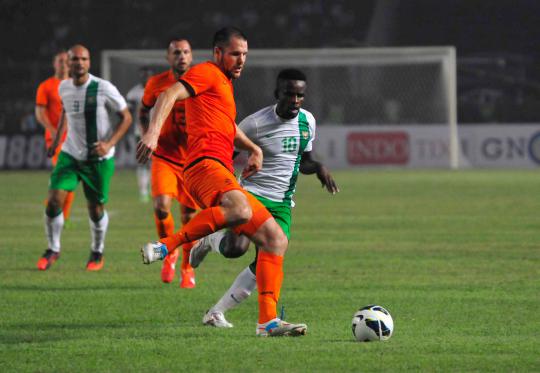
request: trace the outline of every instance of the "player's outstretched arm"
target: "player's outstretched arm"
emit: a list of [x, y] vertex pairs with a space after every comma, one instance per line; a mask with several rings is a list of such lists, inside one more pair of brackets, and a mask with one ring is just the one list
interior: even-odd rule
[[263, 155], [261, 148], [248, 138], [242, 130], [238, 126], [234, 142], [236, 148], [241, 150], [245, 150], [249, 152], [249, 156], [245, 167], [242, 173], [242, 177], [246, 178], [255, 173], [259, 171], [262, 167]]
[[62, 109], [62, 112], [59, 120], [58, 125], [56, 132], [53, 137], [53, 141], [51, 145], [47, 151], [47, 155], [50, 159], [51, 158], [53, 157], [55, 153], [59, 143], [65, 131], [65, 129], [67, 125], [67, 120], [64, 109]]
[[120, 123], [116, 127], [116, 128], [111, 136], [108, 141], [99, 141], [93, 144], [93, 153], [101, 157], [106, 155], [109, 151], [123, 136], [127, 132], [129, 128], [132, 123], [132, 117], [130, 112], [127, 107], [118, 113], [121, 119]]
[[179, 82], [177, 82], [160, 94], [156, 102], [153, 115], [151, 117], [148, 129], [141, 139], [137, 147], [136, 157], [139, 163], [145, 163], [156, 148], [160, 132], [163, 125], [174, 105], [175, 101], [185, 99], [191, 96], [190, 94], [183, 84]]
[[322, 187], [326, 187], [329, 193], [335, 194], [339, 192], [339, 189], [328, 169], [321, 163], [314, 160], [311, 156], [311, 152], [304, 152], [301, 159], [300, 168], [300, 172], [304, 174], [311, 174], [316, 173], [317, 177], [321, 181]]

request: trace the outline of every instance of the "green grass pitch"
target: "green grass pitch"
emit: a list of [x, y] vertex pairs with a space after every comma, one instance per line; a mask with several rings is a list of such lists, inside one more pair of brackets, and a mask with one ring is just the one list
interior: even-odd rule
[[[100, 273], [85, 272], [90, 236], [82, 189], [78, 189], [70, 227], [63, 232], [61, 259], [49, 271], [39, 272], [34, 265], [46, 247], [43, 224], [43, 206], [49, 173], [43, 172], [4, 172], [0, 174], [0, 372], [191, 371], [267, 371], [330, 372], [353, 371], [540, 371], [540, 177], [537, 171], [391, 171], [334, 172], [342, 192], [333, 197], [321, 189], [315, 177], [301, 176], [293, 217], [292, 240], [285, 261], [285, 276], [280, 303], [284, 305], [288, 321], [308, 323], [308, 335], [301, 338], [256, 339], [255, 334], [257, 304], [255, 296], [227, 315], [235, 328], [221, 331], [201, 325], [202, 313], [217, 300], [239, 272], [252, 260], [253, 252], [233, 261], [210, 255], [197, 272], [197, 287], [192, 290], [179, 289], [177, 282], [167, 285], [160, 283], [160, 264], [142, 266], [138, 251], [142, 243], [155, 239], [151, 205], [138, 202], [134, 172], [121, 170], [114, 176], [108, 209], [111, 219], [106, 244], [106, 264]], [[388, 308], [395, 321], [394, 335], [388, 342], [354, 343], [350, 323], [355, 310], [372, 302]]]

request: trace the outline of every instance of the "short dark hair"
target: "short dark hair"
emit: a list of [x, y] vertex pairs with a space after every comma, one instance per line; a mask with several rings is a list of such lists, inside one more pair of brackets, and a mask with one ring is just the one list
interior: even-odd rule
[[187, 42], [190, 46], [191, 49], [191, 42], [186, 38], [178, 37], [174, 37], [176, 38], [171, 38], [168, 43], [166, 47], [167, 51], [169, 49], [170, 45], [174, 42], [179, 42], [183, 41]]
[[292, 68], [288, 68], [280, 71], [277, 77], [276, 83], [280, 81], [281, 80], [298, 80], [302, 81], [307, 82], [307, 79], [305, 74], [301, 71], [297, 69]]
[[247, 41], [247, 38], [243, 32], [239, 29], [230, 25], [229, 27], [225, 27], [217, 31], [214, 35], [213, 43], [213, 47], [217, 47], [221, 48], [228, 45], [232, 37], [236, 37]]

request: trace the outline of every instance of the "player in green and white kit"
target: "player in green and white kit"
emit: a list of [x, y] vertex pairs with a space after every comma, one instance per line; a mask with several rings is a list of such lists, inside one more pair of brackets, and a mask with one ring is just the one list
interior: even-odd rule
[[[92, 242], [91, 247], [91, 254], [86, 266], [87, 270], [96, 271], [102, 269], [104, 242], [108, 224], [108, 216], [104, 206], [108, 199], [110, 180], [114, 171], [114, 146], [127, 131], [132, 121], [125, 99], [121, 96], [116, 87], [109, 82], [89, 74], [90, 62], [90, 53], [83, 45], [77, 45], [68, 50], [68, 61], [71, 78], [63, 81], [58, 88], [69, 126], [67, 138], [63, 144], [56, 166], [51, 174], [48, 199], [45, 214], [45, 226], [48, 244], [48, 248], [38, 263], [38, 269], [46, 270], [58, 259], [60, 251], [60, 237], [64, 222], [62, 210], [67, 192], [75, 190], [79, 181], [82, 181], [88, 206]], [[52, 155], [65, 128], [64, 120], [48, 153]], [[109, 111], [116, 112], [121, 118], [120, 123], [115, 127], [109, 118]]]
[[[301, 71], [294, 69], [285, 69], [278, 74], [275, 94], [277, 104], [265, 108], [245, 118], [239, 125], [246, 135], [263, 150], [263, 164], [261, 170], [247, 178], [241, 180], [241, 185], [263, 203], [282, 228], [288, 239], [290, 239], [291, 209], [294, 205], [293, 197], [299, 172], [306, 174], [315, 174], [331, 194], [340, 191], [325, 166], [311, 158], [312, 144], [315, 137], [316, 123], [312, 113], [300, 108], [304, 100], [306, 85], [306, 77]], [[224, 313], [246, 299], [256, 287], [256, 257], [255, 261], [242, 271], [224, 296], [204, 315], [203, 324], [219, 327], [233, 327], [225, 318]], [[202, 239], [192, 250], [190, 260], [192, 266], [197, 267], [209, 251], [219, 252], [230, 259], [243, 255], [249, 247], [250, 241], [244, 236], [238, 236], [231, 231], [220, 231]]]

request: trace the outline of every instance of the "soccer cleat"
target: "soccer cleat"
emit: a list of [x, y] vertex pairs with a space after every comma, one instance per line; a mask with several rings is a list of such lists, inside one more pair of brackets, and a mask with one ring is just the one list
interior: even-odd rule
[[161, 272], [161, 276], [162, 282], [166, 283], [170, 283], [173, 281], [175, 274], [175, 267], [179, 256], [179, 252], [180, 251], [176, 250], [165, 258], [163, 262], [163, 264]]
[[188, 269], [182, 269], [181, 272], [181, 276], [180, 287], [183, 288], [194, 288], [195, 286], [195, 274], [194, 270], [192, 268]]
[[189, 263], [193, 268], [197, 268], [211, 250], [211, 248], [208, 236], [205, 236], [197, 241], [197, 242], [192, 248], [190, 252]]
[[257, 325], [256, 336], [266, 337], [289, 336], [299, 336], [306, 335], [307, 331], [307, 324], [292, 324], [284, 321], [278, 318], [275, 318], [265, 323]]
[[158, 241], [155, 242], [147, 243], [140, 250], [143, 262], [143, 264], [150, 264], [159, 260], [163, 260], [167, 256], [168, 252], [166, 245]]
[[229, 322], [225, 319], [224, 314], [221, 312], [214, 311], [212, 312], [209, 310], [204, 316], [202, 321], [204, 325], [213, 326], [213, 327], [222, 328], [232, 328], [233, 324]]
[[91, 252], [90, 257], [87, 263], [86, 268], [87, 271], [98, 271], [102, 269], [104, 264], [104, 261], [103, 254], [98, 252]]
[[59, 259], [60, 253], [59, 252], [55, 252], [51, 249], [47, 249], [40, 259], [38, 260], [37, 264], [37, 268], [42, 271], [46, 270]]

